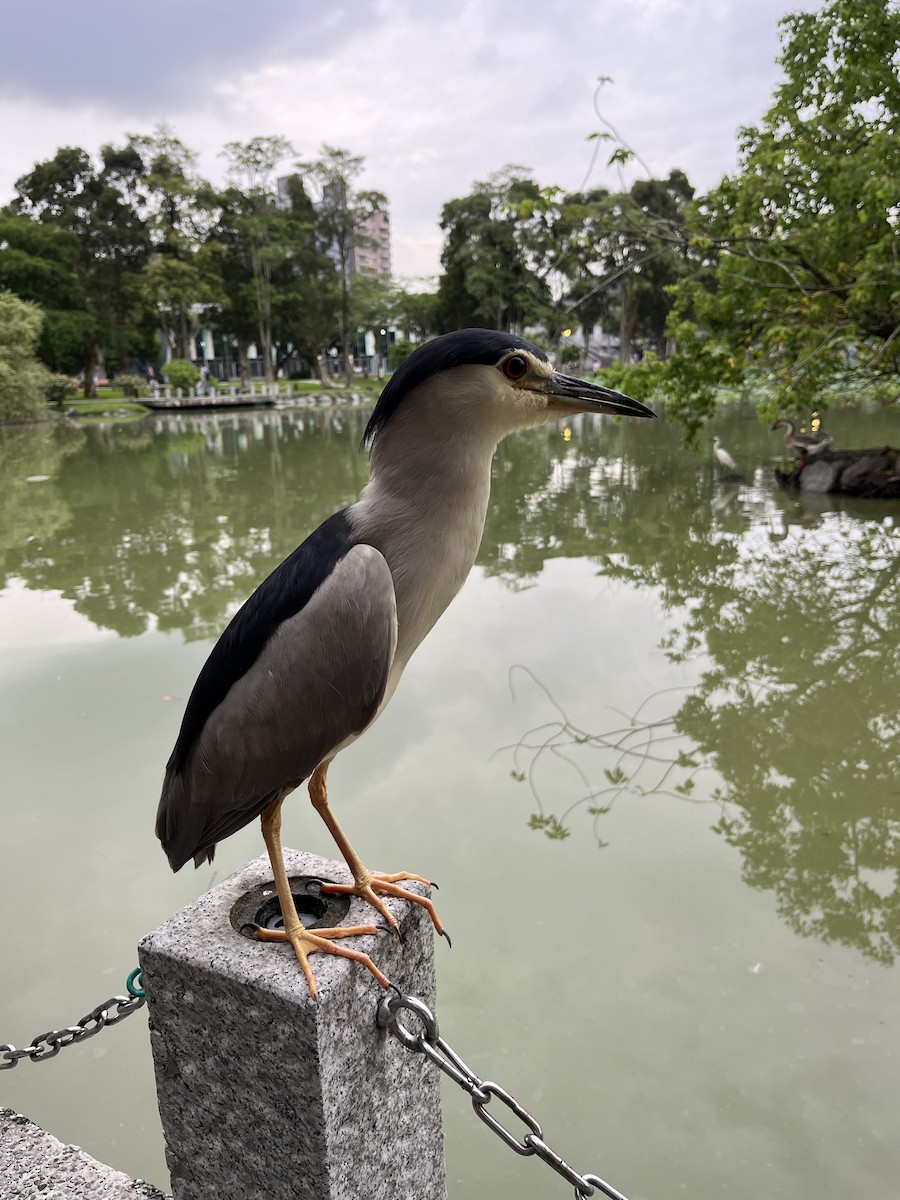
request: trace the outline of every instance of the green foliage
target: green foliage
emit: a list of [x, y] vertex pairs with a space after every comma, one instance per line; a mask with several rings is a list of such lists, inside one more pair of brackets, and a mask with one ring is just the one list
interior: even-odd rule
[[389, 352], [389, 364], [391, 369], [394, 370], [402, 364], [416, 348], [414, 344], [405, 339], [401, 339], [391, 344]]
[[[36, 299], [47, 309], [46, 335], [41, 352], [55, 369], [82, 370], [89, 394], [105, 347], [121, 366], [149, 336], [148, 316], [141, 296], [140, 276], [149, 248], [147, 224], [139, 212], [136, 189], [143, 166], [139, 155], [129, 146], [119, 150], [107, 145], [101, 149], [99, 166], [82, 148], [65, 147], [18, 180], [11, 212], [44, 229], [26, 232], [21, 225], [14, 232], [13, 248], [31, 259], [20, 267], [29, 290], [15, 289]], [[46, 270], [36, 270], [34, 260], [50, 253]], [[15, 262], [5, 268], [7, 278], [18, 269]]]
[[510, 330], [548, 321], [552, 310], [551, 293], [545, 277], [551, 261], [542, 195], [536, 182], [520, 167], [508, 167], [484, 181], [476, 182], [470, 195], [446, 203], [442, 212], [441, 225], [446, 237], [441, 259], [445, 271], [439, 282], [436, 322], [441, 331], [471, 326]]
[[78, 388], [74, 381], [66, 375], [59, 373], [50, 373], [47, 377], [44, 390], [46, 399], [48, 403], [61, 406], [68, 405], [78, 396]]
[[163, 374], [166, 381], [170, 386], [186, 391], [198, 383], [200, 376], [200, 370], [190, 362], [182, 359], [173, 359], [163, 367]]
[[140, 164], [139, 181], [143, 197], [143, 212], [149, 244], [146, 264], [140, 278], [140, 292], [143, 302], [153, 311], [174, 358], [187, 358], [190, 353], [190, 339], [197, 330], [200, 306], [216, 301], [215, 282], [203, 253], [203, 246], [211, 224], [209, 205], [209, 188], [196, 171], [196, 155], [163, 122], [149, 135], [129, 135], [127, 149]]
[[419, 291], [395, 286], [392, 290], [392, 318], [395, 328], [415, 334], [419, 340], [424, 340], [437, 330], [437, 310], [438, 296], [434, 290], [423, 290]]
[[18, 422], [39, 419], [46, 411], [45, 393], [47, 370], [36, 360], [35, 352], [41, 330], [42, 314], [37, 306], [21, 299], [8, 290], [0, 290], [0, 422]]
[[761, 124], [740, 131], [740, 171], [698, 202], [691, 221], [694, 253], [704, 256], [714, 276], [710, 291], [691, 280], [676, 286], [674, 311], [668, 329], [679, 345], [667, 385], [673, 411], [693, 428], [711, 413], [717, 388], [737, 386], [747, 370], [767, 376], [770, 406], [789, 412], [816, 405], [830, 386], [856, 392], [879, 378], [894, 378], [900, 366], [900, 294], [896, 287], [896, 230], [900, 145], [895, 132], [900, 96], [895, 56], [900, 38], [900, 10], [888, 0], [833, 0], [817, 12], [791, 12], [781, 21], [783, 79]]
[[273, 310], [276, 272], [290, 254], [283, 235], [285, 222], [283, 210], [278, 206], [273, 174], [279, 162], [295, 152], [290, 142], [281, 137], [257, 137], [246, 143], [229, 142], [223, 151], [229, 162], [229, 173], [237, 185], [228, 191], [224, 207], [230, 207], [232, 217], [231, 228], [235, 243], [249, 271], [244, 287], [253, 304], [258, 346], [267, 384], [274, 380], [273, 347]]
[[603, 385], [626, 394], [645, 403], [651, 403], [660, 397], [660, 388], [667, 376], [667, 365], [648, 352], [640, 362], [633, 364], [616, 363], [601, 369], [595, 373], [595, 379]]
[[629, 363], [636, 348], [652, 349], [660, 359], [667, 355], [666, 320], [672, 304], [667, 289], [682, 278], [696, 274], [700, 264], [689, 256], [685, 229], [686, 211], [694, 190], [681, 170], [672, 170], [667, 179], [636, 180], [629, 192], [611, 194], [602, 189], [558, 198], [553, 224], [559, 251], [557, 267], [567, 278], [566, 316], [579, 322], [585, 333], [585, 342], [597, 321], [618, 321], [621, 362]]
[[137, 398], [143, 394], [148, 390], [146, 382], [142, 377], [130, 374], [120, 374], [115, 378], [115, 383], [122, 391], [124, 396], [133, 398]]

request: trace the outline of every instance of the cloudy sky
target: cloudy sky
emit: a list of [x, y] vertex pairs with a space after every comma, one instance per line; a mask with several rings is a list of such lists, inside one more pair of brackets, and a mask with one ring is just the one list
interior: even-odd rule
[[[388, 0], [160, 0], [140, 6], [126, 0], [8, 0], [0, 17], [0, 204], [11, 198], [14, 180], [64, 144], [91, 150], [166, 121], [199, 156], [199, 168], [209, 178], [222, 178], [221, 145], [263, 134], [284, 134], [304, 158], [314, 157], [323, 142], [347, 148], [367, 159], [362, 186], [383, 190], [391, 202], [395, 272], [409, 276], [436, 273], [440, 259], [440, 206], [508, 162], [530, 167], [540, 182], [577, 189], [588, 171], [593, 146], [585, 137], [601, 126], [593, 109], [596, 80], [602, 75], [614, 77], [598, 97], [601, 111], [658, 175], [680, 166], [699, 189], [710, 186], [735, 166], [736, 128], [760, 119], [776, 83], [777, 19], [789, 8], [819, 8], [819, 0], [461, 0], [454, 4]], [[602, 155], [590, 182], [618, 186]]]

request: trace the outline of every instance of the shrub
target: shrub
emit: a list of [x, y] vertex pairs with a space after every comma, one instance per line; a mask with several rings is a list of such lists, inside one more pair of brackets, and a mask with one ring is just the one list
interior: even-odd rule
[[69, 404], [76, 399], [79, 389], [77, 384], [66, 375], [58, 373], [50, 373], [47, 378], [45, 385], [45, 396], [48, 403], [61, 406]]
[[580, 361], [582, 354], [582, 350], [577, 344], [567, 343], [561, 346], [559, 352], [559, 361], [561, 365], [569, 365]]
[[198, 383], [200, 376], [199, 369], [187, 360], [174, 359], [163, 367], [163, 374], [167, 383], [173, 387], [180, 388], [185, 391]]
[[389, 351], [389, 365], [392, 370], [396, 370], [414, 350], [415, 346], [407, 340], [401, 339], [391, 344]]
[[43, 321], [43, 314], [37, 305], [24, 301], [9, 291], [0, 289], [0, 422], [27, 421], [38, 419], [46, 415], [45, 387], [48, 372], [36, 359], [34, 354]]
[[122, 390], [125, 397], [136, 398], [142, 395], [146, 386], [145, 381], [140, 376], [129, 374], [119, 374], [114, 381]]

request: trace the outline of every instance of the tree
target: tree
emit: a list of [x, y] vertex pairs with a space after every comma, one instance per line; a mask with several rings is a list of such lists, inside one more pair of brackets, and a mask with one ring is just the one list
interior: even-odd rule
[[475, 185], [470, 195], [449, 201], [443, 208], [440, 223], [446, 237], [442, 254], [443, 273], [438, 288], [437, 321], [442, 331], [472, 326], [482, 326], [509, 331], [545, 321], [551, 311], [551, 293], [546, 279], [548, 246], [539, 187], [523, 168], [512, 166]]
[[822, 404], [824, 394], [846, 394], [896, 377], [900, 364], [900, 295], [896, 287], [897, 181], [900, 176], [900, 146], [896, 134], [900, 87], [896, 66], [900, 32], [900, 10], [889, 0], [832, 0], [817, 12], [791, 12], [780, 22], [784, 77], [761, 124], [740, 131], [740, 170], [699, 201], [691, 220], [693, 246], [715, 272], [712, 291], [691, 280], [678, 285], [669, 331], [679, 344], [666, 384], [675, 412], [693, 428], [711, 413], [718, 387], [739, 385], [747, 374], [770, 388], [769, 407], [789, 411]]
[[277, 194], [273, 185], [273, 173], [279, 162], [295, 152], [290, 142], [279, 136], [255, 137], [246, 143], [233, 141], [226, 144], [223, 153], [229, 162], [229, 174], [239, 185], [229, 193], [233, 215], [233, 224], [244, 256], [249, 266], [258, 327], [258, 347], [263, 364], [265, 382], [270, 383], [274, 381], [272, 316], [273, 302], [273, 271], [285, 260], [287, 249], [278, 237], [281, 213], [276, 204]]
[[[107, 347], [114, 353], [119, 369], [128, 369], [133, 351], [146, 341], [146, 319], [137, 282], [149, 251], [148, 229], [138, 210], [140, 199], [137, 188], [142, 168], [141, 159], [129, 145], [122, 149], [104, 146], [99, 169], [84, 149], [65, 147], [17, 181], [12, 211], [50, 228], [68, 233], [75, 248], [71, 263], [82, 313], [80, 324], [82, 364], [86, 395], [93, 395], [95, 375], [103, 368]], [[65, 332], [71, 337], [80, 322], [69, 320]], [[56, 333], [57, 317], [48, 328], [48, 335]]]
[[200, 250], [214, 219], [208, 206], [200, 202], [201, 193], [211, 197], [212, 191], [196, 173], [196, 154], [184, 145], [169, 126], [161, 123], [151, 135], [129, 135], [128, 148], [142, 163], [141, 183], [145, 199], [145, 217], [149, 231], [151, 251], [143, 276], [145, 295], [155, 309], [168, 350], [168, 357], [191, 359], [191, 338], [198, 329], [202, 306], [214, 298], [214, 282]]
[[438, 296], [435, 290], [414, 290], [398, 285], [394, 290], [392, 308], [394, 325], [399, 329], [414, 334], [419, 341], [424, 340], [437, 330], [438, 313]]
[[72, 374], [84, 369], [84, 348], [93, 338], [95, 325], [87, 305], [84, 288], [77, 277], [76, 268], [79, 251], [76, 237], [70, 231], [17, 215], [0, 215], [0, 286], [39, 306], [44, 315], [37, 351], [39, 356], [51, 369]]
[[364, 158], [350, 154], [347, 150], [323, 145], [321, 158], [310, 163], [298, 164], [306, 177], [319, 186], [321, 197], [318, 207], [318, 220], [336, 261], [340, 288], [340, 329], [344, 366], [348, 387], [354, 383], [351, 349], [350, 285], [351, 281], [351, 256], [354, 248], [367, 244], [368, 240], [360, 231], [360, 224], [373, 212], [386, 210], [387, 198], [378, 191], [356, 191], [352, 185], [363, 169]]
[[44, 405], [44, 388], [48, 375], [46, 370], [36, 359], [35, 352], [41, 329], [42, 315], [37, 306], [21, 299], [9, 291], [0, 289], [0, 421], [7, 422], [35, 420], [40, 415]]
[[[339, 295], [335, 264], [326, 252], [325, 236], [318, 226], [315, 211], [300, 175], [290, 175], [277, 205], [267, 204], [260, 225], [247, 221], [247, 199], [239, 188], [231, 187], [215, 194], [211, 202], [218, 214], [205, 248], [211, 270], [216, 274], [218, 301], [206, 311], [206, 321], [237, 340], [242, 381], [249, 383], [248, 346], [260, 342], [264, 363], [267, 357], [280, 370], [290, 357], [305, 357], [320, 367], [338, 329]], [[255, 273], [252, 258], [260, 253], [248, 245], [248, 236], [256, 231], [264, 240], [264, 264]], [[259, 329], [262, 315], [268, 328], [269, 352]]]

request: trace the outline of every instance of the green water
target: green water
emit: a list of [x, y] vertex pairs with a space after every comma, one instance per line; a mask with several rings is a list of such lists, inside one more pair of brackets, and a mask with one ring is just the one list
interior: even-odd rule
[[[665, 422], [589, 423], [523, 434], [500, 447], [483, 550], [466, 587], [413, 660], [388, 710], [371, 732], [340, 756], [329, 777], [333, 805], [371, 868], [414, 870], [441, 882], [439, 910], [455, 945], [437, 944], [440, 1030], [477, 1071], [509, 1088], [542, 1121], [546, 1139], [578, 1169], [603, 1174], [633, 1199], [896, 1196], [900, 1156], [897, 1133], [900, 786], [900, 506], [785, 495], [770, 482], [779, 439], [750, 418], [734, 414], [716, 426], [748, 482], [723, 482], [708, 450], [686, 451]], [[151, 831], [161, 777], [190, 689], [214, 638], [251, 589], [319, 521], [356, 497], [367, 472], [358, 448], [365, 413], [336, 409], [157, 419], [117, 426], [28, 428], [0, 431], [0, 903], [0, 1040], [23, 1045], [39, 1032], [69, 1024], [124, 986], [141, 935], [263, 849], [255, 826], [222, 843], [214, 866], [172, 877]], [[0, 1073], [0, 1100], [117, 1168], [167, 1186], [143, 1013], [48, 1062]], [[566, 1198], [572, 1192], [541, 1163], [514, 1156], [474, 1116], [466, 1096], [452, 1087], [443, 1096], [451, 1197]], [[839, 445], [900, 444], [900, 417], [839, 414], [829, 422]], [[285, 807], [285, 843], [331, 856], [328, 834], [299, 792]]]

